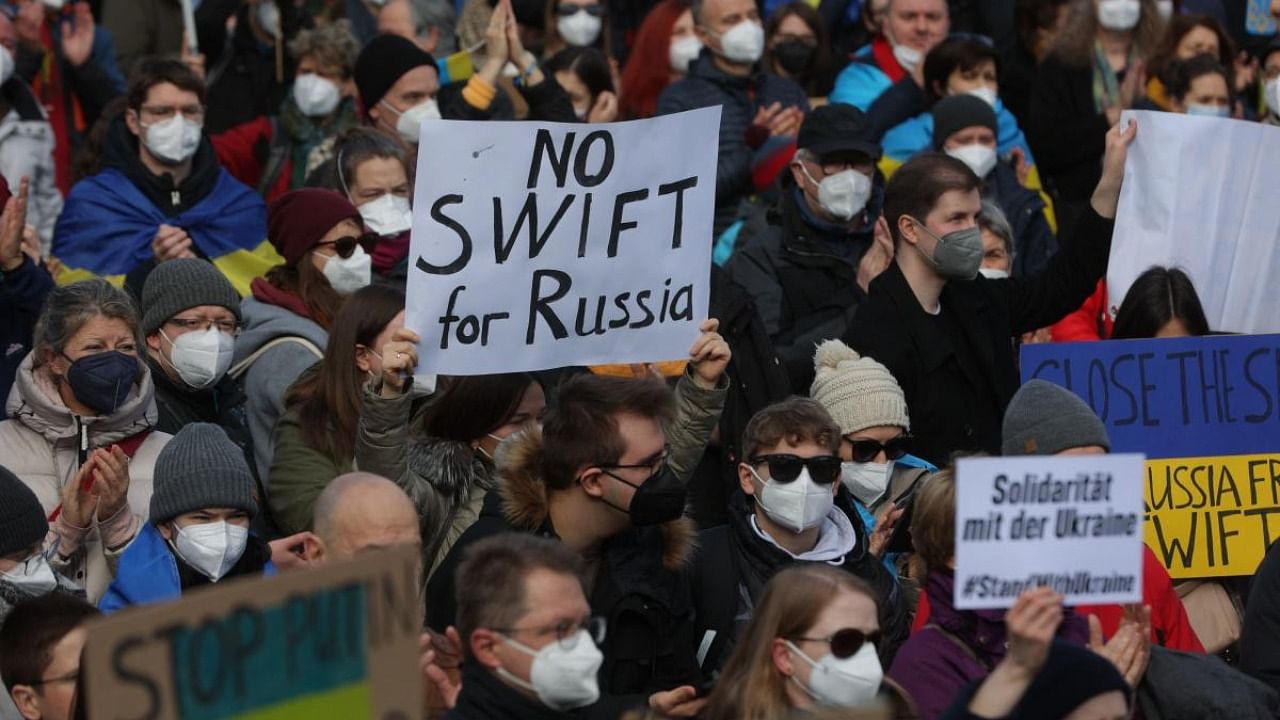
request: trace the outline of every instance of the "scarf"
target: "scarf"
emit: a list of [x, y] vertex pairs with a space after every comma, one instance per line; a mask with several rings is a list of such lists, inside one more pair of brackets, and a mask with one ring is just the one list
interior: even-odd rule
[[[1119, 89], [1119, 80], [1116, 72], [1112, 69], [1100, 42], [1095, 41], [1094, 48], [1094, 64], [1092, 78], [1093, 99], [1096, 113], [1103, 114], [1108, 107], [1122, 106]], [[1132, 68], [1136, 58], [1135, 48], [1131, 45], [1125, 62], [1125, 72]]]

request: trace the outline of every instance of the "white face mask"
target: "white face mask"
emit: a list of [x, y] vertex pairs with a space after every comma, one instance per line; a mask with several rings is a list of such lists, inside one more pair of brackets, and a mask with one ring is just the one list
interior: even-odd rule
[[1157, 0], [1157, 8], [1162, 19], [1168, 20], [1174, 15], [1174, 4], [1173, 0]]
[[817, 199], [820, 206], [839, 222], [848, 222], [864, 209], [872, 191], [872, 180], [864, 174], [852, 169], [848, 169], [826, 177], [820, 183], [815, 180], [802, 162], [801, 169], [807, 178], [818, 185]]
[[0, 578], [16, 587], [28, 595], [35, 597], [42, 596], [51, 592], [57, 588], [57, 579], [47, 559], [42, 552], [37, 554], [3, 574]]
[[571, 15], [559, 17], [557, 21], [557, 30], [562, 39], [570, 46], [584, 47], [592, 45], [596, 41], [600, 34], [602, 26], [602, 18], [592, 15], [586, 9], [581, 9]]
[[149, 125], [139, 123], [143, 130], [144, 140], [146, 146], [153, 156], [163, 162], [176, 165], [192, 157], [200, 144], [202, 129], [201, 124], [188, 119], [179, 113], [172, 118]]
[[670, 44], [669, 53], [670, 68], [677, 73], [686, 73], [690, 65], [700, 54], [703, 46], [696, 36], [690, 35]]
[[200, 389], [212, 386], [224, 376], [230, 367], [234, 351], [234, 338], [212, 326], [205, 331], [189, 332], [178, 337], [176, 341], [170, 339], [161, 330], [161, 335], [172, 344], [169, 362], [184, 383], [193, 388]]
[[11, 52], [0, 44], [0, 85], [2, 85], [12, 78], [15, 70], [15, 61]]
[[1008, 271], [996, 268], [981, 267], [978, 272], [984, 277], [990, 279], [1004, 279], [1010, 277], [1009, 272]]
[[1216, 117], [1225, 118], [1230, 116], [1230, 109], [1226, 106], [1209, 105], [1205, 104], [1192, 103], [1187, 105], [1186, 110], [1186, 114], [1195, 116]]
[[842, 464], [842, 481], [846, 488], [866, 507], [870, 507], [882, 497], [888, 485], [894, 466], [893, 462], [883, 463], [867, 462], [869, 463], [846, 462]]
[[765, 41], [764, 30], [758, 21], [744, 20], [720, 35], [721, 51], [724, 57], [733, 62], [744, 64], [752, 64], [759, 60], [763, 52]]
[[344, 259], [337, 255], [328, 256], [323, 268], [322, 273], [336, 292], [344, 296], [349, 295], [360, 289], [369, 285], [372, 279], [372, 259], [361, 246], [357, 245], [351, 257]]
[[174, 543], [177, 554], [190, 566], [215, 582], [221, 579], [241, 559], [247, 544], [249, 529], [222, 521], [196, 524], [178, 528]]
[[256, 16], [259, 27], [265, 34], [271, 37], [279, 37], [281, 33], [280, 26], [280, 11], [274, 0], [259, 0], [256, 6]]
[[411, 144], [417, 144], [420, 136], [421, 122], [430, 119], [441, 119], [441, 117], [436, 98], [432, 97], [401, 112], [397, 111], [384, 100], [382, 105], [398, 115], [396, 129], [399, 135], [407, 142]]
[[1139, 22], [1141, 15], [1141, 0], [1098, 0], [1097, 13], [1098, 21], [1103, 28], [1113, 31], [1127, 31], [1133, 29]]
[[530, 671], [530, 681], [526, 682], [500, 667], [497, 672], [509, 682], [534, 693], [544, 705], [552, 709], [562, 711], [584, 707], [597, 701], [600, 695], [597, 680], [597, 673], [603, 661], [603, 655], [586, 629], [580, 629], [574, 641], [572, 649], [565, 649], [559, 641], [553, 642], [536, 651], [513, 639], [504, 637], [507, 643], [521, 652], [533, 658]]
[[923, 59], [923, 53], [916, 49], [903, 45], [893, 44], [893, 55], [901, 67], [908, 72], [913, 71]]
[[62, 9], [65, 4], [65, 0], [42, 0], [42, 3], [46, 8], [57, 11]]
[[359, 206], [358, 208], [365, 225], [373, 232], [382, 237], [392, 237], [400, 234], [412, 227], [412, 214], [409, 199], [390, 193], [385, 193], [376, 199]]
[[874, 646], [871, 642], [864, 643], [858, 651], [848, 658], [839, 659], [829, 653], [816, 662], [790, 642], [786, 641], [791, 650], [812, 667], [807, 687], [801, 685], [819, 704], [830, 707], [853, 708], [866, 706], [873, 702], [883, 681], [883, 671]]
[[947, 150], [946, 154], [963, 162], [980, 178], [985, 178], [997, 164], [997, 154], [994, 148], [979, 143], [974, 143]]
[[1280, 76], [1279, 76], [1266, 83], [1264, 93], [1267, 106], [1272, 115], [1280, 117]]
[[752, 467], [750, 472], [764, 485], [758, 497], [761, 507], [770, 519], [797, 533], [816, 527], [823, 522], [832, 509], [834, 501], [833, 492], [830, 486], [823, 487], [814, 483], [806, 466], [795, 480], [789, 483], [781, 483], [761, 478]]
[[980, 98], [993, 108], [996, 107], [998, 96], [996, 89], [984, 85], [967, 91], [967, 94]]
[[586, 121], [589, 114], [590, 107], [580, 107], [574, 106], [574, 112], [576, 117], [581, 121]]
[[340, 90], [335, 83], [314, 73], [299, 75], [295, 80], [292, 92], [294, 100], [301, 112], [308, 117], [322, 117], [331, 113], [338, 105], [340, 101]]

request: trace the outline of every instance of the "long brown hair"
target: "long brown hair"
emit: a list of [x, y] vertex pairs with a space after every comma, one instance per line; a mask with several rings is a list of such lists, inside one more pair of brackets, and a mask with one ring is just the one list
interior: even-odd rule
[[1150, 59], [1148, 66], [1148, 73], [1159, 77], [1167, 86], [1170, 67], [1176, 60], [1177, 47], [1190, 32], [1197, 28], [1204, 28], [1215, 34], [1219, 44], [1219, 50], [1216, 59], [1228, 73], [1228, 86], [1234, 92], [1234, 72], [1235, 46], [1233, 41], [1217, 19], [1210, 15], [1176, 14], [1169, 22], [1161, 43]]
[[[1057, 37], [1050, 52], [1068, 64], [1079, 67], [1091, 67], [1095, 41], [1100, 29], [1094, 0], [1074, 0], [1070, 8], [1068, 17]], [[1141, 0], [1141, 15], [1138, 25], [1132, 30], [1132, 43], [1138, 58], [1150, 58], [1156, 51], [1163, 36], [1165, 24], [1159, 13], [1155, 0]]]
[[788, 679], [774, 665], [772, 648], [774, 639], [800, 637], [816, 624], [820, 615], [840, 590], [867, 596], [878, 606], [876, 595], [866, 583], [847, 571], [815, 563], [801, 563], [782, 570], [768, 582], [742, 638], [720, 677], [703, 716], [707, 720], [770, 720], [787, 716], [791, 709], [786, 690]]
[[295, 265], [281, 264], [273, 267], [266, 272], [266, 281], [276, 288], [294, 295], [301, 299], [306, 308], [311, 319], [323, 328], [329, 330], [344, 303], [344, 297], [335, 291], [323, 274], [311, 260], [311, 254], [307, 253]]
[[345, 303], [332, 324], [324, 358], [316, 369], [305, 374], [288, 390], [285, 400], [286, 409], [296, 409], [304, 441], [311, 448], [332, 457], [340, 463], [352, 457], [354, 450], [354, 438], [362, 404], [361, 394], [365, 375], [356, 364], [356, 346], [361, 345], [371, 348], [377, 337], [404, 307], [404, 294], [396, 288], [383, 285], [371, 285], [356, 291]]

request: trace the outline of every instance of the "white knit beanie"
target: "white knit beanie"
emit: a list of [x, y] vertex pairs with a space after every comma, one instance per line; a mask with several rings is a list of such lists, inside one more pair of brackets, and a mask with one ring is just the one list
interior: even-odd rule
[[906, 401], [902, 390], [887, 368], [872, 358], [864, 358], [839, 340], [827, 340], [818, 347], [815, 354], [816, 376], [811, 388], [811, 397], [823, 406], [839, 426], [843, 435], [878, 426], [895, 426], [909, 429], [910, 425]]

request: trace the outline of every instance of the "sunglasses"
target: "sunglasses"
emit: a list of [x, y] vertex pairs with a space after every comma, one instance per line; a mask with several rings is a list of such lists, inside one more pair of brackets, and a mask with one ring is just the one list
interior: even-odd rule
[[371, 233], [367, 233], [357, 237], [349, 236], [345, 236], [329, 242], [318, 243], [316, 247], [332, 246], [339, 257], [343, 259], [348, 259], [353, 255], [357, 246], [361, 246], [367, 250], [377, 242], [377, 236]]
[[887, 459], [894, 461], [901, 459], [909, 452], [912, 439], [910, 435], [903, 434], [883, 444], [875, 440], [863, 439], [855, 440], [846, 436], [845, 439], [852, 445], [852, 457], [854, 462], [865, 463], [874, 461], [878, 454], [883, 450]]
[[840, 457], [831, 455], [804, 458], [790, 454], [774, 454], [750, 458], [752, 465], [767, 464], [771, 480], [781, 483], [789, 483], [795, 481], [800, 475], [802, 470], [807, 468], [810, 476], [817, 485], [828, 485], [840, 478], [842, 463]]
[[572, 3], [562, 3], [557, 7], [556, 11], [559, 16], [566, 17], [573, 15], [580, 11], [585, 11], [590, 15], [598, 18], [603, 16], [605, 12], [605, 8], [603, 4], [589, 5], [580, 5]]
[[829, 637], [822, 638], [806, 637], [800, 637], [792, 638], [792, 641], [804, 641], [828, 643], [831, 648], [831, 654], [838, 659], [846, 659], [854, 655], [868, 642], [877, 649], [881, 638], [881, 632], [866, 633], [853, 628], [846, 628], [838, 631]]

